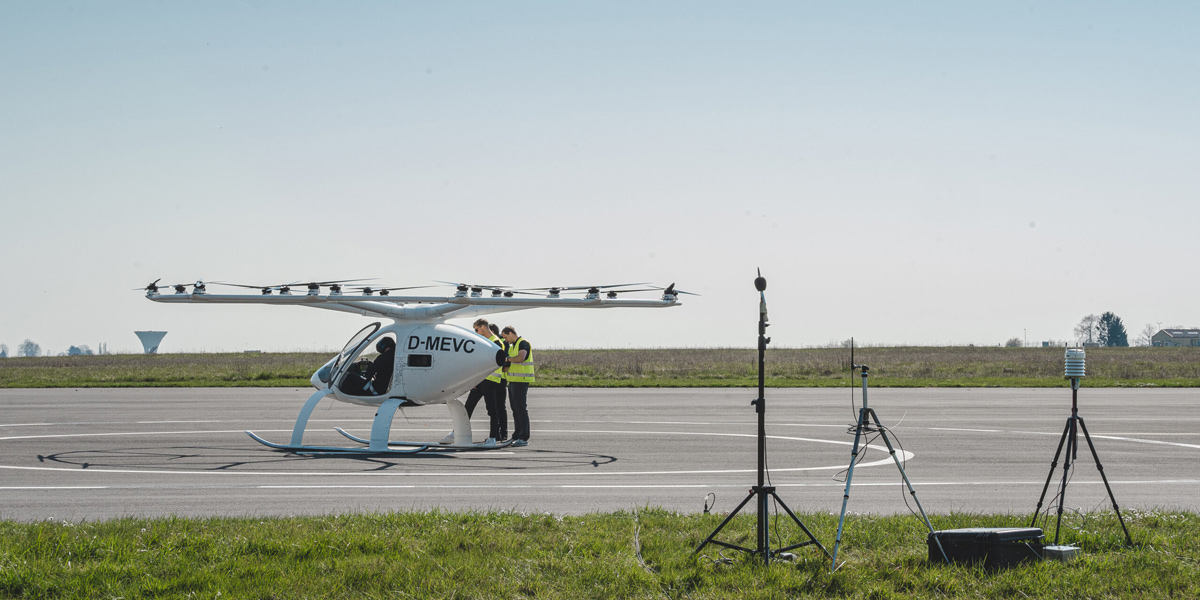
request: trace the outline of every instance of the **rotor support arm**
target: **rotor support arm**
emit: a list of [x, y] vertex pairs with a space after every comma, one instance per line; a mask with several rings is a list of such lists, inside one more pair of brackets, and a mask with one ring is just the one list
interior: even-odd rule
[[495, 298], [408, 296], [353, 296], [337, 294], [253, 295], [236, 294], [182, 293], [170, 294], [148, 293], [146, 297], [154, 302], [177, 303], [249, 304], [307, 306], [375, 316], [415, 320], [434, 319], [460, 311], [480, 314], [534, 308], [664, 308], [680, 305], [676, 298], [655, 300], [645, 299], [571, 298]]

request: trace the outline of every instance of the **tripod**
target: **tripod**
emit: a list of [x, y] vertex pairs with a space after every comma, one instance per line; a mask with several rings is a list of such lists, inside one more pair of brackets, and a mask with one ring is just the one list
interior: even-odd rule
[[[765, 485], [766, 458], [764, 358], [766, 346], [771, 340], [764, 335], [768, 325], [765, 297], [766, 280], [760, 274], [755, 280], [755, 287], [760, 293], [760, 317], [758, 327], [758, 398], [750, 403], [755, 406], [758, 417], [758, 456], [757, 485], [752, 487], [747, 496], [693, 552], [697, 553], [710, 543], [724, 547], [762, 556], [764, 564], [768, 564], [773, 556], [797, 548], [814, 544], [828, 556], [828, 552], [795, 514], [777, 495], [774, 487]], [[757, 546], [753, 549], [713, 539], [752, 499], [757, 499]], [[774, 550], [770, 549], [768, 499], [774, 499], [807, 536], [808, 540]]]
[[1127, 544], [1132, 545], [1132, 539], [1124, 522], [1114, 495], [1105, 475], [1104, 470], [1082, 417], [1078, 416], [1077, 397], [1079, 386], [1079, 377], [1071, 377], [1072, 397], [1072, 412], [1066, 423], [1052, 462], [1051, 467], [1031, 521], [1031, 528], [1036, 522], [1065, 442], [1066, 446], [1066, 454], [1063, 465], [1063, 473], [1058, 500], [1056, 528], [1054, 544], [1058, 545], [1064, 508], [1065, 494], [1068, 483], [1072, 459], [1077, 460], [1078, 447], [1077, 432], [1081, 428], [1115, 511], [1126, 537]]
[[886, 430], [881, 423], [875, 411], [868, 406], [867, 396], [869, 367], [865, 365], [854, 365], [852, 359], [852, 369], [861, 369], [863, 400], [855, 430], [855, 441], [852, 449], [850, 465], [847, 471], [845, 491], [832, 558], [831, 572], [837, 569], [836, 557], [841, 540], [853, 473], [864, 431], [871, 431], [871, 421], [884, 441], [890, 454], [899, 470], [905, 484], [916, 504], [921, 516], [947, 565], [950, 562], [938, 538], [932, 535], [934, 530], [898, 457]]

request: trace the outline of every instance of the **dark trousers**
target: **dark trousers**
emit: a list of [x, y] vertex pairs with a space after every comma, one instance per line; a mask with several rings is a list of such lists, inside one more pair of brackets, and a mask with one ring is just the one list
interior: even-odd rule
[[514, 429], [512, 438], [528, 441], [530, 434], [530, 423], [527, 408], [527, 398], [529, 383], [521, 382], [510, 382], [508, 386], [509, 403], [513, 411]]
[[506, 379], [501, 382], [497, 382], [494, 387], [495, 397], [495, 405], [497, 408], [498, 417], [499, 435], [495, 438], [499, 441], [507, 440], [509, 436], [508, 421], [508, 412], [506, 406], [508, 393]]
[[490, 416], [492, 411], [488, 405], [486, 399], [486, 395], [484, 389], [484, 383], [490, 383], [485, 380], [470, 390], [464, 405], [469, 419], [473, 414], [473, 412], [481, 398], [485, 398], [485, 408]]
[[499, 441], [507, 438], [507, 412], [504, 402], [504, 386], [498, 382], [483, 380], [469, 392], [465, 405], [469, 419], [481, 398], [484, 402], [485, 409], [489, 417], [489, 436]]
[[486, 380], [480, 384], [484, 389], [484, 398], [490, 419], [490, 437], [500, 441], [507, 437], [508, 425], [507, 411], [504, 402], [504, 387], [501, 383]]

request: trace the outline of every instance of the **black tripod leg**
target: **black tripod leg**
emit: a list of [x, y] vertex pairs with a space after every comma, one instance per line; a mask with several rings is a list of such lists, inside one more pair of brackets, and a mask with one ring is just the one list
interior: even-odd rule
[[1125, 534], [1128, 546], [1133, 544], [1131, 536], [1124, 522], [1117, 502], [1104, 472], [1104, 469], [1099, 458], [1082, 417], [1078, 418], [1079, 425], [1082, 430], [1101, 477], [1111, 501], [1114, 509]]
[[781, 552], [811, 544], [815, 544], [819, 548], [828, 556], [832, 558], [829, 552], [816, 538], [804, 524], [784, 502], [772, 491], [771, 495], [779, 505], [783, 507], [785, 511], [807, 536], [810, 541], [778, 549]]
[[757, 548], [763, 559], [764, 565], [769, 564], [771, 556], [770, 543], [768, 496], [766, 492], [760, 489], [756, 489], [755, 493], [758, 497], [757, 532], [758, 545]]
[[1054, 544], [1058, 545], [1065, 500], [1065, 494], [1068, 483], [1072, 456], [1077, 455], [1077, 431], [1074, 426], [1077, 417], [1073, 416], [1067, 420], [1068, 434], [1066, 448], [1066, 453], [1063, 464], [1063, 476], [1059, 494], [1058, 502], [1055, 539]]
[[1068, 436], [1070, 427], [1070, 421], [1069, 418], [1058, 445], [1051, 466], [1034, 514], [1029, 525], [1031, 527], [1035, 526], [1043, 505], [1044, 499], [1056, 468], [1065, 442]]
[[749, 501], [757, 495], [753, 490], [721, 523], [693, 552], [693, 554], [697, 553], [714, 539], [719, 532], [728, 524]]

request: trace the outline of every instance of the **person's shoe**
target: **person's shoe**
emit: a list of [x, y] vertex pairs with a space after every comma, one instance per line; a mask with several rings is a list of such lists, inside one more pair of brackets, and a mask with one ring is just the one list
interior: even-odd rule
[[525, 440], [518, 439], [513, 441], [511, 445], [514, 447], [523, 447], [528, 446], [528, 442], [529, 441]]
[[495, 438], [488, 438], [480, 444], [481, 447], [486, 448], [497, 448], [497, 442]]
[[455, 435], [453, 431], [452, 431], [444, 437], [439, 443], [442, 444], [450, 444], [454, 443], [455, 439]]

